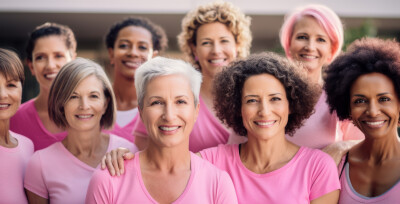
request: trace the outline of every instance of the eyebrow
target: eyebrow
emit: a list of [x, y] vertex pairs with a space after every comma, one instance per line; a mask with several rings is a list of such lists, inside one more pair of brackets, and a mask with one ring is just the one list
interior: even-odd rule
[[[131, 43], [131, 41], [126, 39], [119, 39], [118, 42], [122, 42], [120, 41], [125, 42]], [[145, 41], [141, 40], [143, 41], [139, 41], [139, 43], [143, 43], [150, 44], [149, 42]]]
[[[388, 92], [382, 92], [384, 93], [380, 93], [375, 96], [381, 96], [386, 95], [391, 93]], [[361, 94], [354, 94], [353, 97], [356, 97], [354, 96], [359, 97], [365, 97], [365, 95]]]
[[[271, 93], [273, 94], [269, 94], [268, 96], [283, 95], [280, 93]], [[250, 95], [252, 94], [244, 96], [245, 97], [261, 97], [258, 95]]]

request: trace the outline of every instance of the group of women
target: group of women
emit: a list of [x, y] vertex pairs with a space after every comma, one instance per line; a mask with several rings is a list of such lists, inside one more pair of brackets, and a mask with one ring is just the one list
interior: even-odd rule
[[[214, 2], [200, 6], [187, 14], [182, 21], [182, 31], [178, 37], [180, 47], [191, 63], [156, 56], [167, 47], [167, 38], [162, 28], [143, 18], [129, 18], [113, 25], [105, 38], [114, 77], [112, 86], [101, 66], [92, 61], [76, 57], [76, 42], [72, 31], [66, 26], [50, 23], [39, 26], [32, 32], [27, 46], [28, 66], [40, 85], [40, 92], [38, 96], [20, 106], [24, 74], [22, 64], [14, 53], [0, 48], [0, 161], [9, 164], [7, 168], [0, 168], [1, 175], [14, 186], [0, 186], [1, 202], [10, 203], [84, 203], [120, 203], [391, 203], [400, 201], [400, 142], [397, 134], [400, 112], [400, 44], [392, 40], [368, 39], [356, 40], [342, 55], [343, 31], [341, 21], [334, 12], [325, 6], [313, 5], [299, 8], [287, 15], [279, 37], [288, 59], [269, 52], [249, 55], [251, 42], [250, 19], [231, 3]], [[100, 166], [109, 170], [96, 170]]]

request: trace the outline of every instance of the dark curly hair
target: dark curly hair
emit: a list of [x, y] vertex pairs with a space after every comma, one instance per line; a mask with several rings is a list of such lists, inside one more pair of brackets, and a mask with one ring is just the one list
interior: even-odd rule
[[400, 96], [400, 44], [394, 40], [386, 40], [375, 38], [362, 38], [364, 39], [354, 41], [348, 48], [346, 52], [340, 56], [329, 65], [326, 71], [325, 84], [324, 88], [327, 94], [327, 103], [329, 104], [331, 113], [335, 110], [340, 120], [350, 119], [350, 91], [352, 86], [356, 79], [362, 75], [372, 73], [380, 73], [385, 75], [391, 79], [394, 85], [397, 95]]
[[157, 25], [148, 19], [143, 17], [129, 17], [113, 25], [108, 32], [105, 40], [107, 48], [112, 48], [113, 50], [115, 42], [120, 31], [121, 30], [126, 27], [130, 26], [134, 26], [141, 27], [146, 29], [151, 33], [152, 37], [153, 50], [161, 52], [165, 50], [167, 48], [168, 44], [168, 40], [166, 34], [164, 30], [161, 26]]
[[26, 50], [27, 57], [28, 61], [32, 61], [32, 53], [34, 49], [36, 41], [40, 38], [50, 36], [60, 36], [65, 38], [66, 48], [70, 51], [71, 57], [76, 52], [77, 44], [73, 31], [67, 26], [65, 25], [49, 22], [43, 24], [36, 27], [30, 35], [27, 45]]
[[215, 110], [219, 119], [233, 129], [238, 135], [247, 136], [247, 131], [243, 124], [241, 109], [242, 103], [242, 90], [245, 82], [249, 77], [262, 74], [269, 74], [277, 78], [284, 86], [289, 104], [290, 112], [287, 124], [285, 128], [286, 134], [293, 135], [296, 129], [302, 126], [305, 119], [311, 116], [314, 111], [314, 106], [318, 98], [320, 92], [318, 87], [312, 85], [307, 82], [304, 74], [300, 72], [298, 67], [281, 56], [271, 52], [250, 55], [246, 60], [239, 60], [233, 63], [216, 76], [214, 83], [215, 90], [214, 97]]

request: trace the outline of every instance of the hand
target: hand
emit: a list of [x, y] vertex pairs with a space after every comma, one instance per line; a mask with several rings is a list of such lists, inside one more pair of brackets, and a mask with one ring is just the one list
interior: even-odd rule
[[134, 154], [130, 152], [127, 148], [120, 147], [118, 148], [113, 150], [105, 154], [101, 161], [101, 169], [105, 169], [107, 167], [111, 175], [114, 176], [116, 175], [119, 176], [124, 173], [124, 160], [129, 160], [134, 158]]
[[338, 166], [342, 158], [354, 145], [358, 144], [361, 140], [349, 140], [347, 141], [341, 141], [331, 144], [327, 146], [323, 149], [321, 150], [323, 151], [331, 156], [334, 160], [337, 166]]

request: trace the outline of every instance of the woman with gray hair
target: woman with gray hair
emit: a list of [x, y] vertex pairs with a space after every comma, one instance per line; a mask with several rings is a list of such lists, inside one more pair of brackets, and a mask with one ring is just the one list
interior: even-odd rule
[[135, 145], [120, 137], [110, 134], [102, 133], [102, 128], [111, 128], [114, 124], [116, 112], [115, 99], [111, 84], [101, 66], [87, 59], [79, 58], [68, 63], [61, 69], [51, 86], [48, 102], [49, 105], [48, 110], [50, 119], [60, 128], [66, 130], [67, 136], [61, 142], [57, 142], [42, 150], [35, 152], [28, 164], [25, 176], [24, 186], [27, 192], [29, 203], [83, 203], [91, 176], [98, 166], [104, 154], [110, 150], [121, 146], [137, 152]]
[[227, 173], [219, 170], [211, 164], [197, 156], [189, 151], [189, 137], [199, 112], [199, 95], [202, 78], [200, 73], [189, 64], [179, 60], [174, 60], [160, 57], [156, 57], [139, 67], [135, 75], [135, 85], [137, 90], [139, 114], [148, 131], [149, 141], [148, 145], [143, 151], [135, 153], [134, 159], [125, 162], [126, 173], [120, 177], [113, 177], [105, 170], [96, 172], [92, 177], [85, 203], [190, 203], [237, 203], [235, 191], [231, 180]]

